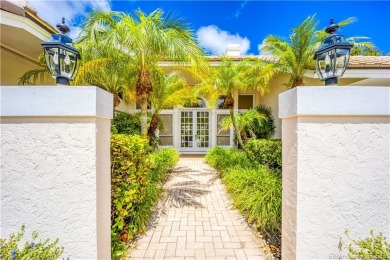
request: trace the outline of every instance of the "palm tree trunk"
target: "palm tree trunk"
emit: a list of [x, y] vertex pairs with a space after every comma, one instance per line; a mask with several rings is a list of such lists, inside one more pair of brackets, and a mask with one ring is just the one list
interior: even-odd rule
[[150, 124], [148, 130], [148, 138], [150, 139], [154, 137], [155, 137], [155, 131], [157, 130], [158, 126], [158, 116], [159, 114], [155, 112], [154, 112], [152, 116]]
[[140, 103], [141, 113], [141, 135], [143, 138], [147, 138], [147, 108], [148, 104], [147, 99], [143, 98]]
[[229, 108], [230, 115], [232, 122], [235, 133], [236, 133], [238, 142], [240, 146], [244, 149], [244, 144], [242, 138], [241, 139], [241, 134], [238, 128], [235, 120], [235, 116], [234, 113], [233, 108]]
[[149, 74], [147, 70], [141, 70], [139, 73], [136, 86], [136, 91], [137, 99], [139, 100], [141, 111], [141, 135], [143, 138], [147, 138], [147, 112], [148, 100], [149, 96], [152, 91], [153, 90], [151, 81], [149, 77]]

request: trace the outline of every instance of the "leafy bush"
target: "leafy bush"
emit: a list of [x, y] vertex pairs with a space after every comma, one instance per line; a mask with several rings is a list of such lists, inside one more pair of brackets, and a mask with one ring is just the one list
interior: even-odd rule
[[249, 169], [256, 168], [259, 166], [257, 163], [250, 160], [243, 151], [235, 150], [237, 149], [229, 148], [216, 147], [208, 151], [205, 158], [206, 162], [210, 165], [216, 169], [222, 174], [227, 170], [231, 168], [237, 167]]
[[112, 224], [111, 232], [112, 240], [112, 257], [115, 258], [124, 254], [126, 250], [125, 245], [130, 240], [136, 235], [145, 231], [153, 208], [157, 203], [159, 194], [162, 190], [162, 183], [166, 178], [168, 172], [173, 168], [177, 161], [179, 156], [177, 151], [172, 148], [162, 150], [155, 153], [151, 153], [153, 149], [149, 145], [148, 140], [136, 135], [134, 136], [116, 134], [111, 136], [111, 163], [112, 185], [111, 189], [112, 195], [112, 214], [111, 218]]
[[217, 147], [210, 150], [206, 156], [206, 162], [218, 170], [227, 189], [233, 199], [235, 207], [252, 223], [265, 234], [268, 241], [273, 244], [279, 244], [280, 240], [280, 235], [282, 192], [282, 183], [280, 170], [269, 169], [266, 165], [259, 164], [260, 160], [256, 161], [247, 157], [244, 152], [233, 149], [229, 149], [220, 147]]
[[38, 234], [36, 231], [32, 232], [32, 237], [30, 241], [26, 241], [21, 248], [18, 247], [22, 245], [21, 241], [25, 233], [25, 228], [26, 227], [22, 226], [21, 230], [16, 233], [11, 234], [8, 239], [0, 239], [0, 258], [3, 259], [56, 259], [60, 257], [64, 250], [63, 247], [58, 247], [58, 238], [54, 242], [50, 242], [48, 238], [42, 243], [38, 238]]
[[112, 234], [112, 249], [119, 254], [122, 253], [120, 249], [122, 245], [140, 231], [144, 229], [148, 220], [149, 214], [138, 216], [139, 212], [137, 206], [144, 201], [148, 184], [148, 172], [151, 167], [151, 162], [146, 158], [151, 149], [148, 144], [148, 139], [143, 139], [139, 136], [119, 135], [111, 135], [111, 180], [112, 185], [111, 189], [112, 203], [111, 208]]
[[281, 169], [282, 165], [282, 146], [280, 140], [265, 140], [267, 139], [258, 140], [250, 139], [247, 144], [247, 149], [249, 152], [251, 157], [255, 159], [259, 163], [262, 165], [266, 165], [272, 169], [277, 169], [275, 168]]
[[233, 199], [236, 207], [243, 215], [247, 217], [249, 223], [253, 223], [259, 230], [273, 233], [278, 232], [279, 226], [281, 222], [282, 210], [282, 179], [265, 168], [251, 169], [236, 168], [228, 170], [223, 176], [222, 179], [226, 185], [226, 187]]
[[151, 154], [151, 158], [154, 164], [151, 170], [151, 180], [156, 183], [160, 183], [165, 181], [167, 177], [167, 175], [173, 168], [177, 163], [179, 159], [179, 154], [177, 150], [173, 148], [165, 148], [153, 154]]
[[[366, 238], [359, 240], [352, 240], [352, 244], [346, 245], [349, 252], [348, 257], [353, 260], [358, 259], [366, 260], [377, 259], [390, 259], [390, 243], [386, 241], [386, 239], [382, 233], [375, 235], [373, 230], [370, 231], [370, 236]], [[346, 234], [349, 238], [349, 233], [347, 230]]]
[[141, 131], [141, 120], [140, 113], [131, 114], [123, 112], [117, 111], [116, 111], [112, 121], [111, 130], [112, 134], [121, 134], [136, 135], [140, 135]]
[[272, 114], [272, 110], [271, 108], [264, 105], [260, 105], [254, 108], [259, 114], [261, 114], [266, 115], [267, 121], [260, 124], [258, 122], [254, 122], [253, 129], [253, 131], [257, 137], [257, 138], [262, 139], [268, 139], [272, 137], [275, 133], [275, 128], [276, 128], [273, 115]]

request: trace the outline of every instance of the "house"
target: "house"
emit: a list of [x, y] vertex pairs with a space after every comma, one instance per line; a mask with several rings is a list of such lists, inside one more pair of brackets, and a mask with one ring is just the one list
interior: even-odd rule
[[[200, 105], [195, 107], [177, 108], [162, 111], [160, 117], [163, 121], [164, 129], [159, 132], [159, 137], [163, 146], [172, 146], [184, 153], [204, 153], [209, 149], [216, 146], [234, 146], [233, 130], [227, 131], [219, 131], [221, 119], [229, 115], [229, 111], [225, 109], [206, 107], [207, 101], [200, 97], [201, 100]], [[348, 86], [390, 86], [390, 56], [351, 56], [348, 68], [343, 76], [339, 81], [339, 87]], [[244, 112], [248, 109], [262, 104], [271, 107], [273, 115], [275, 119], [276, 131], [274, 138], [281, 139], [281, 121], [278, 117], [278, 95], [287, 90], [282, 84], [288, 81], [286, 76], [279, 76], [271, 81], [270, 92], [262, 97], [259, 91], [252, 89], [245, 92], [237, 92], [234, 94], [235, 104], [234, 103], [236, 113]], [[305, 81], [306, 86], [324, 86], [324, 82], [320, 81], [314, 70], [306, 72]], [[230, 57], [234, 60], [239, 61], [246, 57], [239, 56], [239, 46], [235, 45], [229, 45], [226, 51], [225, 55]], [[122, 102], [117, 109], [123, 111], [130, 113], [139, 112], [139, 107], [135, 104], [125, 104]], [[207, 56], [208, 59], [212, 66], [217, 66], [221, 60], [219, 56]], [[270, 56], [255, 56], [261, 59], [269, 61], [274, 61], [274, 57]], [[196, 83], [192, 78], [187, 75], [187, 80], [191, 85]], [[161, 63], [162, 66], [169, 67], [169, 63]], [[224, 101], [221, 99], [220, 104]]]
[[[19, 79], [23, 73], [38, 66], [37, 58], [42, 51], [41, 43], [49, 39], [51, 34], [58, 33], [55, 29], [37, 15], [36, 10], [23, 0], [2, 0], [0, 4], [1, 18], [0, 22], [1, 36], [1, 80], [0, 85], [17, 85]], [[194, 107], [178, 108], [162, 111], [161, 115], [164, 125], [164, 129], [158, 133], [163, 146], [172, 146], [184, 153], [203, 153], [214, 146], [234, 146], [233, 131], [218, 131], [221, 119], [229, 115], [229, 111], [224, 109], [207, 107], [207, 101], [200, 97], [201, 101], [199, 106]], [[351, 56], [349, 66], [344, 75], [339, 81], [339, 86], [390, 86], [390, 56], [377, 57]], [[257, 90], [249, 90], [245, 92], [238, 92], [234, 93], [235, 105], [235, 112], [238, 113], [261, 104], [271, 107], [275, 119], [276, 131], [274, 138], [281, 138], [281, 122], [278, 117], [278, 95], [287, 89], [282, 84], [287, 81], [285, 76], [280, 76], [271, 81], [270, 93], [263, 96]], [[240, 56], [240, 46], [232, 44], [228, 46], [225, 54], [234, 60], [239, 61], [246, 57]], [[321, 86], [325, 84], [318, 79], [315, 71], [307, 71], [305, 79], [306, 86]], [[136, 104], [126, 104], [122, 102], [117, 109], [126, 112], [132, 113], [140, 111]], [[212, 66], [218, 66], [221, 60], [219, 56], [207, 56]], [[273, 56], [256, 56], [257, 58], [269, 61], [274, 61]], [[169, 71], [171, 66], [169, 62], [164, 62], [160, 65]], [[193, 85], [197, 83], [190, 76], [186, 75], [188, 82]], [[54, 79], [49, 82], [43, 82], [40, 84], [54, 85]]]
[[[35, 69], [41, 65], [37, 61], [39, 56], [42, 52], [41, 43], [48, 40], [52, 34], [58, 32], [52, 26], [43, 20], [37, 15], [37, 11], [26, 1], [22, 0], [2, 0], [0, 3], [0, 44], [1, 70], [0, 85], [18, 85], [19, 78], [28, 70]], [[55, 81], [50, 79], [41, 84], [55, 85]]]

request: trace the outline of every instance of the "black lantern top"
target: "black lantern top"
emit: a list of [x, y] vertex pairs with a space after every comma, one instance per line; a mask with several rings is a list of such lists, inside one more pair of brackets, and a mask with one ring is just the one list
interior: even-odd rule
[[316, 59], [316, 65], [317, 73], [321, 80], [325, 80], [325, 85], [337, 85], [337, 81], [338, 77], [342, 76], [347, 66], [348, 66], [350, 50], [354, 45], [345, 40], [343, 36], [339, 34], [335, 34], [339, 27], [339, 25], [334, 23], [333, 19], [331, 19], [330, 25], [324, 30], [330, 35], [324, 39], [321, 44], [320, 48], [315, 52], [314, 59]]
[[70, 31], [69, 27], [65, 23], [65, 19], [63, 18], [61, 23], [57, 24], [57, 28], [61, 33], [56, 34], [52, 34], [49, 40], [41, 44], [44, 50], [46, 64], [50, 71], [52, 77], [56, 79], [57, 84], [64, 85], [69, 85], [69, 80], [73, 79], [77, 70], [78, 60], [80, 57], [79, 51], [73, 46], [73, 40], [65, 34]]

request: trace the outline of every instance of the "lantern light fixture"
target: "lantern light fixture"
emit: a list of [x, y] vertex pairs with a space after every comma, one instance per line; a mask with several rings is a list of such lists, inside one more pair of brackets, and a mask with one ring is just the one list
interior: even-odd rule
[[43, 47], [45, 59], [46, 64], [53, 78], [56, 78], [56, 85], [69, 85], [69, 81], [74, 79], [78, 68], [78, 62], [80, 58], [80, 54], [78, 50], [74, 47], [72, 39], [65, 34], [70, 31], [69, 27], [65, 23], [65, 18], [62, 18], [62, 23], [57, 24], [56, 26], [61, 33], [57, 34], [52, 34], [51, 38], [47, 41], [42, 43], [41, 46]]
[[335, 34], [339, 27], [339, 24], [334, 24], [333, 19], [331, 19], [330, 24], [324, 31], [329, 34], [322, 42], [320, 47], [315, 53], [314, 58], [316, 61], [316, 70], [317, 74], [322, 81], [325, 81], [325, 85], [338, 85], [338, 78], [343, 75], [348, 65], [350, 55], [350, 51], [353, 46], [354, 45], [345, 40], [344, 36], [339, 34]]

